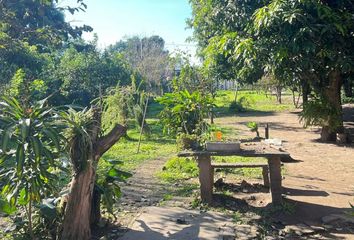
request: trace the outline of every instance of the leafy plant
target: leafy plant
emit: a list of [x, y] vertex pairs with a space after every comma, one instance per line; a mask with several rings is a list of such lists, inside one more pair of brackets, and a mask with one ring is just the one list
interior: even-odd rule
[[30, 105], [21, 105], [16, 99], [3, 97], [0, 103], [0, 140], [1, 144], [0, 159], [0, 182], [2, 183], [1, 194], [6, 200], [6, 202], [2, 201], [0, 210], [9, 213], [15, 209], [14, 207], [20, 208], [24, 208], [28, 221], [28, 231], [31, 238], [34, 239], [33, 226], [32, 221], [34, 204], [39, 204], [41, 200], [55, 191], [57, 176], [54, 171], [58, 169], [63, 170], [62, 154], [63, 148], [61, 143], [64, 138], [62, 134], [62, 130], [63, 126], [55, 109], [46, 105], [47, 99], [40, 101]]
[[258, 124], [255, 122], [249, 122], [248, 121], [247, 126], [252, 132], [256, 132], [256, 135], [258, 139], [260, 137], [258, 129]]
[[341, 113], [337, 111], [335, 107], [334, 107], [323, 97], [321, 98], [313, 98], [303, 105], [303, 110], [300, 114], [300, 120], [304, 125], [304, 127], [313, 126], [318, 126], [327, 127], [330, 129], [335, 130], [341, 125], [341, 121], [335, 116], [339, 116]]
[[87, 159], [88, 159], [93, 149], [91, 137], [91, 134], [88, 129], [91, 129], [91, 127], [94, 123], [92, 119], [92, 109], [84, 109], [81, 111], [77, 111], [71, 108], [66, 112], [61, 113], [62, 118], [67, 126], [68, 126], [66, 130], [65, 135], [68, 140], [67, 146], [70, 156], [75, 172], [78, 173], [85, 168]]
[[121, 191], [119, 183], [126, 182], [126, 180], [132, 176], [132, 174], [118, 169], [118, 167], [124, 163], [122, 161], [114, 160], [106, 160], [102, 159], [105, 163], [105, 167], [98, 170], [98, 176], [100, 176], [96, 180], [95, 188], [102, 197], [102, 203], [103, 207], [107, 210], [107, 212], [113, 215], [113, 206], [116, 201], [121, 197]]
[[208, 125], [203, 119], [209, 114], [211, 110], [214, 105], [212, 99], [207, 95], [203, 95], [201, 92], [197, 91], [191, 93], [185, 89], [184, 91], [180, 91], [171, 93], [168, 93], [161, 97], [156, 100], [161, 104], [165, 106], [159, 117], [164, 127], [164, 133], [174, 134], [178, 133], [193, 134], [200, 135], [207, 129]]

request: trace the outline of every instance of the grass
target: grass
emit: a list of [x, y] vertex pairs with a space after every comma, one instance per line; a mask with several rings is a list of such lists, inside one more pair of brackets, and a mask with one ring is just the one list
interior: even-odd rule
[[[235, 169], [225, 168], [223, 169], [218, 169], [217, 168], [216, 173], [220, 174], [231, 174], [235, 175], [235, 177], [244, 179], [245, 178], [262, 179], [262, 168], [245, 168]], [[241, 157], [239, 156], [233, 156], [231, 157], [226, 157], [228, 158], [222, 157], [215, 157], [214, 156], [213, 161], [217, 162], [230, 163], [237, 163], [235, 162], [242, 163], [254, 162], [257, 163], [267, 163], [267, 160], [264, 158]]]
[[186, 180], [195, 177], [197, 177], [199, 172], [196, 161], [194, 159], [184, 158], [174, 157], [170, 159], [169, 159], [164, 166], [162, 171], [158, 172], [157, 175], [162, 181], [167, 182], [171, 182], [169, 183], [176, 182], [182, 180]]
[[147, 121], [151, 130], [151, 134], [148, 136], [143, 136], [139, 153], [137, 153], [139, 137], [139, 131], [135, 128], [130, 125], [128, 132], [129, 139], [123, 138], [109, 150], [103, 157], [106, 160], [110, 159], [119, 160], [123, 162], [122, 169], [128, 171], [136, 169], [140, 164], [147, 161], [176, 154], [176, 147], [175, 140], [162, 135], [162, 128], [159, 124], [157, 119], [147, 119]]
[[[276, 97], [271, 95], [267, 95], [263, 92], [251, 91], [244, 91], [242, 90], [238, 92], [237, 101], [238, 101], [242, 98], [246, 98], [247, 106], [243, 106], [246, 108], [246, 111], [271, 112], [289, 111], [295, 109], [292, 102], [290, 94], [283, 94], [283, 103], [279, 105], [276, 101]], [[217, 93], [215, 105], [217, 106], [216, 112], [222, 115], [230, 114], [229, 106], [234, 100], [236, 94], [232, 91], [226, 90], [222, 90]]]

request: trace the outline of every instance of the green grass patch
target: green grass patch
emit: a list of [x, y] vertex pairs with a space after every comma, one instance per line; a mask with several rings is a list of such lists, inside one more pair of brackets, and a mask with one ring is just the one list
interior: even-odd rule
[[[244, 106], [246, 111], [274, 112], [287, 111], [294, 110], [295, 108], [292, 103], [292, 97], [288, 94], [283, 95], [283, 104], [278, 104], [275, 96], [271, 95], [267, 95], [263, 92], [251, 91], [244, 91], [242, 90], [238, 92], [237, 99], [238, 102], [242, 98], [247, 99], [245, 100], [246, 106]], [[229, 109], [230, 104], [235, 100], [235, 92], [227, 90], [220, 90], [217, 94], [215, 103], [217, 107], [216, 112], [222, 114], [226, 114], [235, 113], [237, 112], [230, 112]]]
[[[243, 168], [237, 169], [226, 168], [222, 169], [218, 169], [216, 170], [216, 174], [231, 174], [235, 175], [239, 178], [249, 178], [262, 179], [262, 168]], [[267, 160], [264, 158], [243, 157], [239, 156], [232, 156], [230, 157], [214, 157], [213, 160], [214, 162], [229, 163], [252, 163], [250, 162], [257, 163], [267, 163]]]
[[162, 181], [169, 182], [174, 182], [182, 180], [191, 179], [189, 178], [197, 177], [199, 172], [197, 164], [195, 160], [194, 159], [186, 158], [172, 157], [174, 158], [169, 159], [165, 164], [162, 171], [158, 172], [157, 175]]
[[[111, 159], [123, 161], [122, 170], [134, 170], [138, 166], [144, 162], [147, 161], [176, 154], [177, 149], [176, 148], [175, 139], [168, 138], [162, 135], [162, 128], [156, 119], [147, 119], [151, 132], [149, 135], [144, 135], [143, 134], [139, 153], [137, 153], [139, 136], [139, 130], [135, 128], [129, 123], [128, 138], [124, 138], [120, 140], [102, 157], [107, 160]], [[103, 160], [101, 164], [104, 164]]]

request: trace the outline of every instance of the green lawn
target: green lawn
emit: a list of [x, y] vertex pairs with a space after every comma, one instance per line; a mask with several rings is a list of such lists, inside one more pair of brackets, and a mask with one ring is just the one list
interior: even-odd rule
[[[241, 98], [245, 98], [248, 105], [243, 107], [245, 107], [247, 111], [252, 111], [269, 112], [276, 111], [274, 112], [294, 110], [294, 106], [292, 102], [292, 97], [290, 93], [283, 94], [282, 100], [283, 104], [278, 104], [275, 96], [267, 95], [263, 92], [251, 91], [246, 91], [240, 90], [237, 95], [237, 100], [238, 102]], [[222, 114], [230, 114], [229, 107], [230, 103], [234, 101], [235, 97], [235, 92], [227, 90], [222, 90], [217, 93], [215, 105], [217, 106], [216, 112]]]
[[177, 149], [176, 147], [175, 140], [168, 137], [162, 135], [162, 128], [159, 124], [157, 119], [147, 119], [147, 121], [151, 130], [151, 134], [148, 136], [144, 135], [143, 134], [139, 153], [137, 153], [139, 137], [139, 130], [130, 125], [128, 132], [129, 139], [123, 138], [108, 151], [103, 157], [106, 160], [110, 159], [119, 160], [123, 162], [122, 169], [127, 171], [133, 170], [141, 164], [146, 161], [152, 160], [158, 158], [171, 156], [176, 153]]

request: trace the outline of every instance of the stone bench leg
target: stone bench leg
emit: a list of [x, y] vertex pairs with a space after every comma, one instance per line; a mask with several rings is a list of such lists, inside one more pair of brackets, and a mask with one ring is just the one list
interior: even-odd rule
[[199, 170], [199, 178], [201, 195], [201, 199], [203, 203], [211, 204], [212, 202], [213, 187], [214, 177], [214, 173], [213, 169], [211, 165], [211, 157], [209, 156], [198, 156], [197, 158]]
[[263, 168], [262, 166], [262, 171], [264, 186], [269, 188], [270, 186], [269, 173], [268, 166], [264, 166]]
[[272, 199], [272, 203], [275, 205], [281, 205], [282, 203], [282, 185], [281, 168], [281, 164], [280, 157], [273, 157], [272, 159], [268, 159], [269, 170], [270, 180], [270, 188]]

